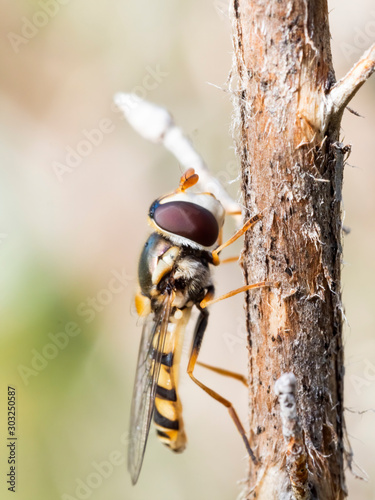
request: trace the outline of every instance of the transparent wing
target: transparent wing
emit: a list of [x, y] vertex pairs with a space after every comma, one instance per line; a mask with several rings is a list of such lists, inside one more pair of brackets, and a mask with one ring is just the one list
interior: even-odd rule
[[154, 408], [154, 402], [163, 351], [164, 344], [168, 327], [168, 322], [171, 310], [171, 305], [173, 301], [173, 294], [166, 294], [164, 299], [163, 306], [153, 321], [146, 322], [143, 328], [141, 341], [139, 351], [137, 368], [133, 393], [129, 435], [128, 458], [128, 468], [133, 485], [137, 482], [142, 465], [148, 436]]

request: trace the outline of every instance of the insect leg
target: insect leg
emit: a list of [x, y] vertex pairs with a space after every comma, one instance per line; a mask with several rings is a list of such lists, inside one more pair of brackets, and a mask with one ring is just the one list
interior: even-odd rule
[[263, 217], [261, 214], [257, 214], [250, 219], [244, 224], [242, 228], [237, 231], [232, 237], [223, 244], [222, 244], [212, 252], [213, 262], [214, 265], [220, 265], [219, 253], [225, 248], [233, 243]]
[[188, 365], [187, 372], [192, 380], [202, 389], [208, 394], [226, 407], [240, 434], [243, 440], [248, 453], [254, 463], [258, 462], [251, 448], [243, 426], [231, 402], [226, 399], [205, 385], [196, 378], [193, 373], [197, 360], [208, 320], [209, 313], [206, 309], [201, 309], [194, 335], [193, 345]]
[[204, 298], [200, 303], [200, 308], [204, 309], [210, 305], [217, 302], [233, 296], [248, 290], [253, 289], [264, 287], [270, 287], [272, 286], [277, 287], [281, 284], [278, 282], [263, 281], [254, 284], [246, 285], [237, 289], [231, 291], [219, 297], [214, 299], [207, 294]]
[[220, 264], [222, 264], [234, 262], [238, 262], [240, 258], [239, 256], [235, 256], [227, 258], [226, 258], [222, 260], [220, 260]]
[[196, 364], [212, 371], [221, 375], [229, 377], [237, 380], [241, 382], [247, 387], [248, 385], [247, 380], [245, 376], [241, 374], [217, 367], [198, 361], [197, 360]]

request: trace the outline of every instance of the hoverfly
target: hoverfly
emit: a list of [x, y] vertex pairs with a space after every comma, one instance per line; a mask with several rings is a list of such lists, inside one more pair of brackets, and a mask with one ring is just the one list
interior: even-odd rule
[[[154, 201], [149, 210], [148, 221], [154, 231], [147, 240], [140, 257], [138, 270], [139, 290], [135, 299], [137, 313], [142, 317], [148, 317], [143, 327], [133, 395], [129, 436], [128, 467], [133, 485], [137, 482], [141, 469], [151, 422], [153, 417], [159, 439], [173, 451], [182, 452], [186, 445], [181, 403], [177, 393], [178, 373], [183, 334], [193, 306], [198, 308], [199, 314], [194, 334], [187, 372], [192, 380], [207, 393], [226, 407], [237, 428], [252, 459], [256, 461], [244, 429], [231, 403], [197, 379], [193, 374], [208, 320], [208, 305], [246, 290], [274, 285], [266, 281], [242, 287], [214, 300], [214, 289], [209, 265], [219, 265], [219, 253], [261, 219], [261, 215], [254, 216], [227, 242], [219, 245], [226, 212], [221, 204], [212, 193], [196, 193], [189, 190], [200, 179], [193, 169], [188, 169], [181, 178], [177, 190]], [[241, 379], [241, 375], [199, 363], [219, 373]]]

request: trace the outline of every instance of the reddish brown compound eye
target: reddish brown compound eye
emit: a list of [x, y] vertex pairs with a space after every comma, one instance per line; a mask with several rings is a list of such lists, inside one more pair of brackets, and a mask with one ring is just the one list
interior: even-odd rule
[[212, 213], [199, 205], [190, 202], [180, 201], [173, 201], [162, 204], [152, 205], [150, 215], [161, 229], [182, 237], [186, 238], [206, 247], [212, 246], [217, 240], [219, 233], [218, 223]]

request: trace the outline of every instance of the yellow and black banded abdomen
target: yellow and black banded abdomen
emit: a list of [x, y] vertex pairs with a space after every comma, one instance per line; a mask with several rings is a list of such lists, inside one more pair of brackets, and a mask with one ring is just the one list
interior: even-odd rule
[[174, 358], [173, 351], [167, 352], [164, 351], [162, 358], [158, 382], [155, 399], [154, 421], [159, 439], [172, 450], [176, 452], [182, 452], [186, 446], [186, 436], [184, 430], [182, 415], [182, 406], [177, 394], [177, 376], [178, 364]]

